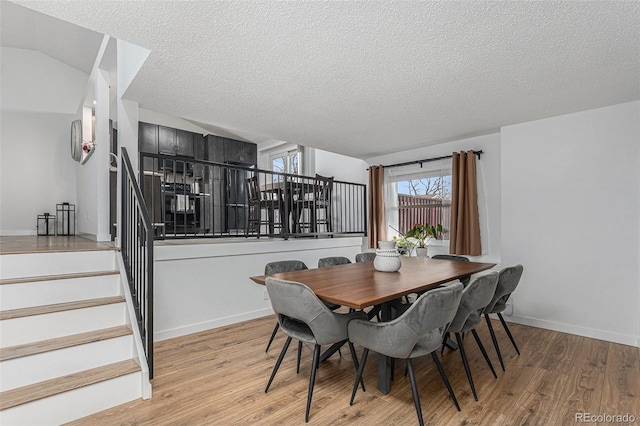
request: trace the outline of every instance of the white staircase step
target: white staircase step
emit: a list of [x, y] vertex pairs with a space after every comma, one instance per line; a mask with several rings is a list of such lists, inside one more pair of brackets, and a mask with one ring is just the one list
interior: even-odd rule
[[51, 351], [11, 359], [0, 362], [0, 392], [9, 390], [53, 379], [60, 376], [64, 376], [122, 361], [133, 359], [133, 335], [129, 335], [73, 346]]
[[67, 336], [26, 344], [4, 348], [0, 348], [0, 361], [3, 361], [20, 357], [32, 355], [65, 348], [123, 336], [132, 334], [131, 328], [125, 326], [114, 327]]
[[81, 299], [93, 299], [119, 295], [121, 287], [119, 271], [112, 270], [84, 273], [41, 276], [0, 280], [0, 310], [4, 311], [34, 306], [63, 303]]
[[4, 310], [0, 312], [0, 320], [4, 320], [60, 312], [78, 309], [88, 308], [98, 306], [124, 302], [124, 298], [120, 296], [114, 296], [110, 297], [84, 300], [79, 300], [68, 302], [27, 307], [18, 309]]
[[62, 252], [46, 253], [14, 254], [8, 254], [0, 255], [0, 277], [4, 280], [18, 278], [65, 274], [111, 270], [116, 270], [116, 251], [112, 250], [103, 250], [99, 251]]
[[150, 396], [150, 385], [146, 375], [135, 360], [140, 356], [133, 332], [128, 325], [130, 318], [127, 311], [118, 264], [119, 253], [111, 247], [103, 248], [90, 244], [78, 251], [69, 251], [65, 244], [83, 245], [76, 240], [41, 241], [45, 244], [57, 244], [54, 251], [40, 247], [41, 240], [37, 239], [35, 252], [5, 251], [0, 256], [0, 425], [42, 425], [63, 424], [136, 399]]
[[134, 360], [128, 360], [46, 381], [0, 393], [0, 424], [16, 426], [23, 425], [48, 425], [65, 423], [88, 415], [141, 397], [141, 375], [140, 368]]
[[[0, 347], [9, 347], [65, 336], [118, 326], [126, 324], [126, 306], [122, 297], [112, 297], [77, 303], [68, 303], [13, 310], [0, 312], [0, 318], [7, 318], [0, 321]], [[70, 306], [74, 306], [72, 310], [62, 310]]]

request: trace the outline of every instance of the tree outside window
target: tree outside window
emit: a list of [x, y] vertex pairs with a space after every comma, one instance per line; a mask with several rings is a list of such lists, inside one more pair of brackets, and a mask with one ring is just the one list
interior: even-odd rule
[[451, 174], [441, 174], [419, 177], [414, 174], [408, 179], [397, 181], [398, 207], [398, 231], [403, 235], [416, 224], [428, 224], [434, 226], [441, 223], [445, 231], [442, 239], [448, 239], [448, 232], [450, 220], [451, 188]]

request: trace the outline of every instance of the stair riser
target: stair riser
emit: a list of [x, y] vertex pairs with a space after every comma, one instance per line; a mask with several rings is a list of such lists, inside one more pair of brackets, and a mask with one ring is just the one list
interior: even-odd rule
[[0, 411], [0, 424], [16, 426], [27, 425], [49, 425], [66, 423], [115, 406], [141, 398], [141, 390], [142, 374], [138, 372], [74, 390]]
[[74, 373], [133, 358], [133, 339], [132, 335], [120, 337], [33, 355], [2, 361], [0, 365], [0, 392]]
[[24, 254], [14, 255], [4, 255], [0, 256], [0, 267], [1, 279], [5, 279], [40, 276], [99, 271], [112, 270], [116, 269], [116, 261], [115, 252], [111, 250], [103, 251], [68, 252]]
[[44, 340], [101, 329], [113, 327], [126, 324], [126, 313], [124, 302], [107, 305], [66, 311], [5, 320], [0, 321], [0, 346], [4, 348], [12, 346]]
[[20, 283], [0, 285], [0, 310], [7, 310], [84, 300], [121, 295], [120, 286], [120, 275], [113, 274], [89, 277]]

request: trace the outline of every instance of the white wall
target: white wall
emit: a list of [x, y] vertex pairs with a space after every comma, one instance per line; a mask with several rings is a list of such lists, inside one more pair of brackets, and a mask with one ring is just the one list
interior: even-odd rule
[[368, 180], [367, 168], [368, 166], [365, 161], [355, 158], [316, 149], [315, 152], [315, 173], [325, 176], [333, 176], [337, 180], [356, 183], [367, 184]]
[[84, 90], [90, 76], [78, 70], [37, 51], [4, 47], [0, 47], [1, 59], [0, 63], [1, 73], [2, 100], [1, 105], [3, 110], [15, 110], [35, 112], [45, 112], [75, 114], [85, 95]]
[[[83, 164], [76, 164], [77, 172], [77, 220], [78, 224], [77, 233], [98, 241], [111, 241], [109, 218], [109, 166], [110, 162], [109, 103], [109, 91], [110, 77], [108, 72], [98, 68], [93, 71], [92, 86], [88, 89], [93, 91], [95, 102], [94, 139], [96, 143], [93, 155]], [[91, 109], [85, 107], [83, 115], [83, 140], [91, 140], [91, 136], [85, 129], [92, 128], [88, 124], [91, 120]]]
[[75, 164], [70, 155], [70, 133], [71, 123], [76, 117], [71, 114], [59, 114], [7, 111], [3, 109], [0, 115], [0, 235], [36, 235], [36, 216], [45, 212], [55, 214], [56, 204], [63, 202], [76, 203], [76, 183]]
[[[501, 191], [500, 168], [501, 148], [500, 135], [496, 133], [488, 135], [469, 138], [456, 141], [399, 152], [382, 156], [367, 158], [366, 163], [372, 165], [386, 165], [450, 155], [454, 152], [473, 150], [484, 150], [481, 158], [477, 163], [478, 185], [478, 198], [480, 222], [480, 228], [482, 243], [482, 256], [473, 257], [473, 260], [500, 263], [501, 255]], [[449, 252], [445, 247], [442, 251]]]
[[[349, 182], [366, 184], [368, 179], [366, 170], [368, 166], [363, 160], [305, 146], [303, 154], [303, 171], [301, 174], [308, 176], [314, 176], [316, 173], [325, 176], [333, 176], [337, 180]], [[262, 169], [270, 170], [269, 155], [274, 151], [288, 147], [294, 148], [295, 145], [283, 143], [267, 143], [258, 144], [258, 167]]]
[[32, 235], [36, 233], [36, 216], [45, 212], [55, 214], [56, 204], [63, 202], [76, 203], [76, 163], [70, 158], [70, 131], [72, 119], [80, 118], [77, 114], [89, 76], [82, 72], [39, 52], [30, 50], [0, 47], [0, 56], [2, 97], [1, 105], [0, 162], [0, 235]]
[[302, 260], [310, 268], [315, 268], [319, 258], [330, 256], [345, 256], [354, 261], [355, 255], [361, 251], [363, 239], [359, 237], [329, 239], [275, 240], [264, 239], [260, 241], [240, 239], [213, 242], [208, 241], [166, 241], [155, 245], [155, 313], [154, 318], [155, 340], [163, 340], [272, 314], [270, 302], [265, 297], [265, 287], [252, 282], [248, 277], [264, 274], [264, 267], [268, 262], [291, 259]]
[[525, 269], [520, 285], [513, 297], [514, 320], [523, 323], [611, 341], [640, 346], [640, 288], [639, 255], [640, 215], [639, 198], [640, 102], [633, 102], [502, 128], [502, 257], [504, 265], [522, 263]]

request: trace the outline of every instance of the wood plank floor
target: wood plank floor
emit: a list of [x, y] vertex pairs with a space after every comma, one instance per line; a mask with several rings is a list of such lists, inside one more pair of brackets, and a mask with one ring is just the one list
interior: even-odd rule
[[[498, 321], [495, 325], [505, 361], [506, 372], [501, 371], [485, 324], [478, 330], [498, 373], [498, 379], [493, 378], [472, 338], [464, 340], [480, 401], [473, 400], [458, 351], [445, 351], [442, 361], [461, 406], [462, 412], [456, 412], [430, 356], [414, 361], [425, 423], [433, 425], [573, 425], [577, 411], [595, 414], [633, 414], [640, 424], [640, 365], [638, 348], [515, 324], [511, 328], [522, 354], [518, 357]], [[246, 322], [156, 343], [156, 365], [152, 399], [134, 401], [76, 421], [77, 425], [303, 425], [312, 348], [305, 344], [300, 375], [295, 372], [295, 345], [292, 344], [268, 393], [263, 391], [285, 338], [280, 331], [267, 355], [264, 350], [275, 321], [273, 316]], [[321, 365], [316, 380], [309, 425], [408, 425], [417, 424], [408, 378], [404, 376], [404, 362], [398, 362], [391, 392], [387, 395], [381, 394], [376, 388], [377, 358], [372, 352], [365, 368], [366, 393], [359, 390], [353, 406], [349, 406], [350, 391], [356, 374], [346, 347], [341, 357], [337, 354]], [[356, 347], [360, 359], [361, 348]]]
[[96, 242], [80, 236], [0, 236], [0, 254], [19, 254], [49, 252], [89, 251], [100, 250], [114, 250], [113, 244], [108, 242]]

